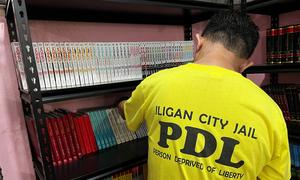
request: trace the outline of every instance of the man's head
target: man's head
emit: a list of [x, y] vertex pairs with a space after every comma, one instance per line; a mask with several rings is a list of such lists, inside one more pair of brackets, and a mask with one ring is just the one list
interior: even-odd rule
[[[213, 16], [209, 21], [207, 26], [204, 30], [201, 36], [196, 35], [197, 41], [198, 39], [197, 46], [197, 55], [198, 57], [200, 52], [205, 43], [210, 45], [212, 48], [217, 43], [221, 48], [223, 46], [225, 51], [226, 50], [234, 55], [236, 59], [238, 59], [246, 61], [252, 54], [257, 44], [259, 37], [258, 28], [250, 18], [249, 16], [243, 13], [237, 12], [228, 11], [224, 12], [221, 12]], [[250, 63], [248, 61], [247, 67]], [[210, 47], [206, 49], [211, 49]]]

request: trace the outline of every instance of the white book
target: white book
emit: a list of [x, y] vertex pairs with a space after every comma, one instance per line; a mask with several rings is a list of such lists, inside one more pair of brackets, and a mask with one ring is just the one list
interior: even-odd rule
[[104, 61], [107, 77], [107, 82], [112, 82], [112, 77], [110, 76], [112, 76], [110, 64], [110, 58], [108, 43], [104, 43], [103, 45], [104, 51]]
[[110, 109], [106, 109], [107, 116], [109, 117], [109, 123], [111, 127], [115, 137], [117, 144], [121, 144], [122, 142], [117, 128], [113, 119], [113, 117]]
[[50, 77], [49, 74], [47, 62], [44, 50], [44, 46], [42, 42], [38, 42], [40, 43], [37, 43], [39, 54], [42, 70], [45, 84], [45, 88], [46, 90], [51, 89]]
[[123, 68], [123, 72], [124, 74], [122, 79], [124, 80], [128, 80], [129, 73], [128, 68], [128, 63], [126, 52], [127, 52], [126, 49], [126, 43], [124, 42], [122, 43], [121, 44], [120, 51], [121, 51], [120, 55], [122, 60], [121, 60], [123, 65], [122, 68]]
[[119, 55], [118, 52], [119, 54], [119, 44], [118, 42], [113, 44], [112, 45], [112, 50], [113, 48], [112, 55], [113, 57], [111, 63], [112, 61], [114, 72], [114, 81], [120, 81], [121, 77], [120, 79], [121, 74], [120, 69], [121, 67]]
[[115, 110], [112, 108], [111, 111], [112, 114], [114, 118], [113, 118], [116, 123], [118, 130], [119, 128], [120, 135], [122, 142], [127, 142], [129, 141], [128, 136], [127, 138], [125, 131], [124, 133], [123, 123], [118, 120], [115, 116], [113, 111]]
[[32, 44], [34, 52], [34, 54], [36, 65], [39, 81], [41, 89], [41, 90], [45, 90], [45, 84], [42, 68], [40, 55], [38, 45], [37, 43], [33, 42]]
[[61, 78], [61, 86], [62, 88], [66, 88], [67, 86], [65, 72], [65, 68], [63, 63], [61, 50], [60, 45], [60, 43], [55, 43], [56, 51], [57, 62], [59, 70], [59, 74]]
[[13, 53], [14, 55], [15, 64], [17, 75], [17, 76], [19, 80], [20, 89], [27, 91], [28, 89], [26, 78], [24, 66], [22, 58], [22, 54], [19, 43], [17, 42], [12, 42], [11, 44]]
[[137, 75], [135, 79], [140, 79], [144, 78], [142, 76], [142, 69], [141, 62], [141, 58], [139, 50], [140, 49], [139, 47], [139, 43], [135, 43], [136, 59], [135, 58], [136, 66], [136, 73]]
[[63, 65], [64, 69], [63, 67], [64, 70], [65, 78], [66, 87], [72, 87], [70, 75], [70, 70], [68, 61], [68, 57], [66, 56], [68, 56], [67, 51], [65, 45], [65, 43], [59, 43], [59, 45], [61, 53], [61, 58]]
[[89, 43], [84, 43], [85, 53], [85, 60], [87, 71], [89, 85], [94, 85], [93, 72], [92, 67], [93, 69], [92, 62], [92, 52], [90, 46], [89, 48]]
[[97, 85], [100, 84], [100, 81], [98, 68], [98, 64], [96, 52], [96, 47], [95, 49], [94, 43], [88, 43], [88, 47], [90, 51], [90, 66], [93, 80], [93, 84]]
[[[78, 70], [75, 65], [76, 56], [75, 49], [70, 46], [73, 44], [65, 42], [64, 45], [66, 49], [67, 55], [67, 61], [69, 69], [70, 75], [70, 79], [71, 87], [73, 87], [80, 86], [80, 82], [78, 72]], [[77, 71], [75, 71], [76, 69]]]
[[108, 57], [108, 65], [110, 72], [110, 82], [114, 82], [116, 81], [116, 77], [115, 66], [113, 53], [114, 49], [114, 47], [113, 43], [107, 43]]
[[112, 111], [112, 109], [106, 109], [106, 110], [111, 117], [111, 119], [110, 119], [112, 123], [114, 128], [115, 128], [116, 132], [116, 134], [115, 134], [118, 139], [119, 142], [122, 143], [126, 142], [126, 141], [122, 134], [121, 128], [117, 121], [114, 117]]
[[113, 110], [116, 117], [118, 117], [119, 120], [124, 123], [124, 129], [125, 127], [127, 134], [128, 132], [128, 137], [129, 135], [131, 140], [137, 139], [137, 138], [136, 134], [128, 129], [126, 124], [126, 120], [122, 118], [122, 117], [119, 112], [117, 108], [113, 108], [115, 109]]
[[50, 49], [52, 61], [54, 72], [56, 84], [57, 89], [61, 89], [62, 87], [60, 73], [57, 57], [56, 47], [55, 43], [50, 43]]
[[73, 43], [74, 47], [75, 47], [76, 57], [76, 61], [79, 75], [80, 81], [80, 85], [82, 86], [86, 86], [87, 82], [85, 82], [85, 78], [83, 65], [82, 54], [83, 53], [80, 46], [80, 43]]
[[128, 130], [126, 126], [125, 121], [119, 118], [116, 114], [116, 110], [114, 107], [112, 110], [112, 113], [115, 119], [119, 125], [121, 132], [121, 133], [125, 140], [127, 142], [133, 139], [132, 138], [132, 136], [131, 138], [128, 132]]
[[78, 43], [80, 50], [81, 54], [80, 52], [80, 60], [81, 66], [83, 73], [84, 81], [86, 86], [91, 85], [91, 83], [89, 79], [88, 69], [86, 57], [86, 51], [84, 43]]
[[123, 42], [121, 43], [119, 43], [119, 49], [118, 53], [120, 65], [120, 80], [124, 81], [125, 80], [126, 80], [127, 73], [126, 70], [126, 62], [124, 56], [124, 47], [123, 49], [124, 44]]
[[57, 87], [56, 81], [55, 78], [55, 74], [52, 60], [51, 49], [50, 43], [46, 42], [45, 44], [44, 42], [44, 49], [46, 57], [46, 59], [48, 67], [48, 72], [50, 80], [51, 88], [52, 89], [56, 89]]
[[94, 54], [95, 62], [97, 68], [97, 72], [99, 77], [99, 82], [101, 85], [104, 81], [104, 80], [102, 76], [102, 71], [101, 67], [102, 69], [101, 58], [101, 54], [100, 47], [98, 47], [98, 44], [100, 43], [93, 43]]
[[108, 79], [107, 80], [107, 75], [105, 63], [105, 59], [104, 55], [105, 53], [104, 44], [102, 43], [97, 43], [98, 56], [99, 58], [98, 60], [99, 68], [101, 83], [103, 84], [107, 83]]

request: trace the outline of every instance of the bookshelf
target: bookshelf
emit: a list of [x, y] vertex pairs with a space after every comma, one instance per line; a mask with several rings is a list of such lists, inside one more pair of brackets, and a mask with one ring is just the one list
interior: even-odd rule
[[[33, 157], [34, 168], [39, 179], [84, 179], [92, 177], [100, 178], [105, 177], [124, 169], [146, 162], [147, 156], [147, 138], [142, 139], [130, 142], [92, 154], [68, 165], [57, 167], [53, 167], [51, 159], [48, 133], [45, 123], [45, 116], [43, 105], [47, 103], [62, 101], [73, 99], [91, 97], [109, 93], [133, 90], [139, 84], [140, 80], [92, 86], [54, 90], [41, 91], [33, 52], [30, 31], [28, 25], [28, 20], [51, 20], [70, 21], [99, 22], [141, 24], [174, 25], [179, 25], [183, 27], [184, 31], [184, 40], [192, 40], [192, 24], [201, 21], [209, 19], [216, 11], [233, 8], [233, 0], [229, 1], [229, 5], [225, 0], [218, 3], [214, 3], [210, 1], [188, 0], [174, 0], [170, 1], [166, 0], [105, 0], [101, 1], [95, 0], [89, 0], [84, 2], [80, 0], [42, 0], [8, 0], [6, 7], [6, 15], [10, 38], [11, 42], [19, 42], [21, 47], [22, 55], [28, 87], [28, 92], [20, 90], [20, 95], [23, 103], [24, 113], [31, 114], [34, 120], [41, 152], [41, 162]], [[267, 0], [269, 1], [256, 0], [246, 3], [246, 0], [241, 0], [242, 4], [241, 9], [245, 10], [247, 5], [247, 10], [252, 13], [266, 14], [267, 10], [277, 13], [287, 12], [299, 7], [295, 0], [284, 1], [282, 0]], [[274, 72], [279, 72], [284, 65], [282, 66], [266, 66], [256, 67], [246, 70], [250, 73], [265, 72], [270, 69]], [[299, 67], [284, 67], [289, 72], [294, 70], [298, 72], [300, 68]], [[280, 12], [275, 9], [279, 6], [285, 8], [281, 8]]]

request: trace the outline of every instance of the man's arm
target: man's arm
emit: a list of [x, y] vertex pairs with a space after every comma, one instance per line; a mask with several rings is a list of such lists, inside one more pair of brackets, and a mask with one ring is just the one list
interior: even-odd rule
[[142, 123], [144, 119], [145, 110], [147, 109], [146, 101], [145, 100], [144, 93], [143, 88], [144, 90], [143, 81], [141, 84], [137, 86], [135, 90], [133, 91], [131, 97], [125, 101], [124, 97], [123, 100], [119, 102], [117, 107], [120, 114], [126, 121], [127, 128], [131, 130], [131, 131], [135, 131], [139, 128]]
[[125, 121], [124, 107], [124, 103], [125, 105], [126, 100], [123, 100], [119, 102], [117, 106], [117, 108], [119, 112], [119, 113]]

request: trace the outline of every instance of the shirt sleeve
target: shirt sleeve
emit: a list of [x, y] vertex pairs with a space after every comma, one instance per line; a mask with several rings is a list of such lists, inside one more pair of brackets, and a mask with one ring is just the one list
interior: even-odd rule
[[134, 131], [135, 131], [139, 128], [142, 123], [144, 119], [145, 110], [146, 108], [144, 95], [143, 90], [143, 82], [140, 84], [139, 84], [133, 92], [131, 96], [124, 104], [124, 113], [126, 121], [127, 126], [129, 130]]
[[288, 138], [286, 125], [282, 116], [282, 122], [283, 122], [280, 127], [282, 127], [275, 130], [278, 135], [278, 141], [275, 141], [273, 156], [273, 157], [269, 163], [265, 166], [259, 175], [259, 179], [264, 180], [289, 180], [291, 177], [291, 168], [290, 155]]

